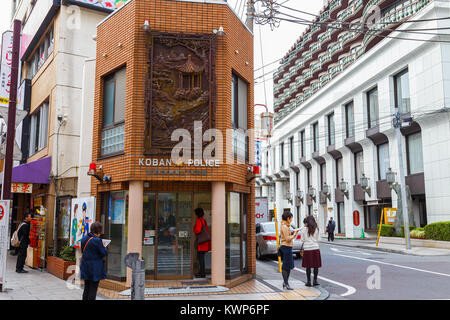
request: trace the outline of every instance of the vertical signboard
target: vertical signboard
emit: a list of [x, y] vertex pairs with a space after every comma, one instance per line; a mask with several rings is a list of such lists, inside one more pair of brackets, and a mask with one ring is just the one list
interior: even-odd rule
[[266, 197], [257, 197], [255, 203], [255, 223], [267, 222], [269, 221], [268, 202]]
[[6, 266], [7, 253], [9, 242], [9, 225], [10, 205], [11, 201], [7, 200], [1, 200], [0, 203], [0, 291], [4, 291], [3, 290], [5, 284]]
[[9, 103], [11, 77], [12, 55], [13, 35], [13, 31], [5, 31], [2, 36], [1, 54], [0, 69], [0, 106], [8, 107]]

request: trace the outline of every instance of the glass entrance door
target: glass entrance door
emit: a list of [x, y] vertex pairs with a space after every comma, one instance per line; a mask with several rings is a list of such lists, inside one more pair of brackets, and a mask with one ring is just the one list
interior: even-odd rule
[[152, 278], [159, 279], [192, 278], [192, 251], [193, 247], [192, 230], [192, 193], [144, 193], [143, 228], [143, 258], [145, 262], [146, 270], [146, 274]]

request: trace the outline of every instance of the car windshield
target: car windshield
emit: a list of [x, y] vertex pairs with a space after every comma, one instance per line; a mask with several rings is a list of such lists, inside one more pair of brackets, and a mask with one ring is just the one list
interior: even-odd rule
[[273, 223], [269, 223], [271, 224], [266, 224], [262, 225], [264, 232], [269, 233], [274, 233], [275, 231], [275, 224]]

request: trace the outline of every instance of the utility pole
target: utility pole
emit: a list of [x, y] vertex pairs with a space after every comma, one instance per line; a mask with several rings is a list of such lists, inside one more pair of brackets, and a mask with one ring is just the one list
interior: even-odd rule
[[411, 249], [410, 233], [409, 228], [409, 215], [407, 203], [406, 192], [406, 183], [404, 171], [402, 147], [402, 133], [401, 135], [402, 120], [400, 116], [399, 107], [395, 108], [396, 112], [394, 118], [393, 124], [396, 129], [396, 134], [398, 149], [399, 171], [400, 178], [401, 200], [402, 209], [404, 225], [404, 229], [406, 241], [407, 250]]
[[254, 5], [255, 1], [253, 0], [247, 0], [247, 14], [246, 25], [253, 33], [254, 21], [255, 7]]
[[2, 200], [12, 200], [11, 189], [12, 175], [13, 157], [15, 141], [15, 131], [17, 91], [18, 81], [19, 54], [20, 44], [21, 24], [21, 20], [14, 20], [13, 37], [12, 59], [11, 68], [11, 77], [10, 92], [8, 114], [6, 138], [6, 147], [4, 167], [4, 173], [2, 189]]

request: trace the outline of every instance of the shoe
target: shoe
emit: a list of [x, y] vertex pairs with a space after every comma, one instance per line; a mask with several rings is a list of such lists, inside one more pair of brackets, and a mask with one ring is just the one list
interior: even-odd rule
[[28, 271], [21, 269], [23, 270], [16, 270], [17, 273], [28, 273]]
[[313, 286], [319, 286], [319, 283], [316, 281], [314, 281], [313, 284]]
[[290, 287], [289, 284], [287, 284], [283, 283], [283, 289], [292, 290], [294, 289]]
[[305, 285], [305, 286], [310, 287], [312, 286], [310, 282], [307, 282]]

